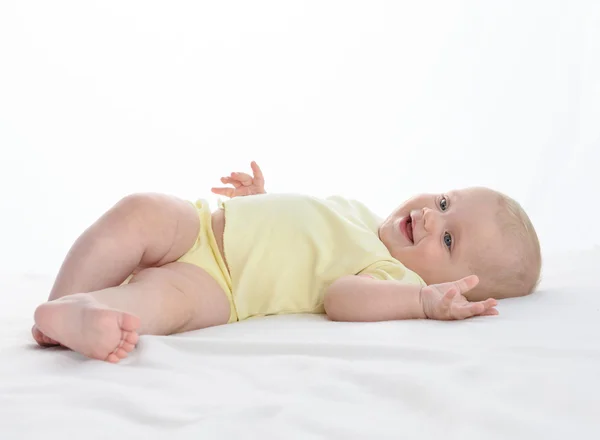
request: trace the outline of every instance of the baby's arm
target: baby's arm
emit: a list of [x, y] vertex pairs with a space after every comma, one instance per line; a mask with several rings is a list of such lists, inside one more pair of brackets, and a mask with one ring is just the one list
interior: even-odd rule
[[327, 315], [334, 321], [379, 321], [428, 318], [430, 319], [447, 320], [463, 319], [479, 315], [497, 315], [496, 302], [493, 298], [480, 302], [470, 302], [462, 295], [477, 285], [478, 281], [476, 276], [466, 277], [456, 282], [433, 285], [423, 287], [391, 280], [381, 281], [366, 275], [343, 276], [331, 284], [325, 294], [324, 304]]
[[331, 284], [325, 294], [324, 306], [328, 317], [335, 321], [379, 321], [426, 318], [421, 303], [420, 296], [421, 286], [403, 284], [397, 281], [383, 281], [375, 279], [367, 275], [352, 275], [339, 278]]

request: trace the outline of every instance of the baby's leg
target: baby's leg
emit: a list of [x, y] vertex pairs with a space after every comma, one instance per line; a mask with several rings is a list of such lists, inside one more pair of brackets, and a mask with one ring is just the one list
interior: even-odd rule
[[92, 358], [116, 362], [125, 357], [135, 346], [139, 334], [168, 335], [227, 323], [230, 315], [230, 307], [227, 297], [216, 281], [204, 270], [191, 264], [174, 262], [159, 268], [150, 268], [140, 271], [128, 284], [88, 293], [71, 295], [43, 304], [36, 309], [35, 316], [36, 325], [48, 337], [65, 346]]
[[176, 260], [189, 250], [196, 239], [199, 228], [199, 219], [195, 208], [188, 202], [171, 196], [160, 194], [134, 194], [124, 198], [102, 216], [79, 237], [71, 248], [61, 267], [48, 300], [53, 300], [70, 294], [94, 291], [120, 285], [135, 269], [160, 266]]
[[[49, 300], [54, 300], [70, 294], [90, 292], [120, 285], [133, 272], [142, 268], [160, 266], [176, 260], [180, 257], [194, 244], [199, 228], [199, 219], [195, 208], [188, 202], [171, 196], [159, 194], [135, 194], [124, 198], [102, 216], [79, 237], [73, 245], [63, 263], [50, 294]], [[35, 326], [32, 330], [34, 338], [41, 345], [55, 345], [56, 341], [41, 332]]]

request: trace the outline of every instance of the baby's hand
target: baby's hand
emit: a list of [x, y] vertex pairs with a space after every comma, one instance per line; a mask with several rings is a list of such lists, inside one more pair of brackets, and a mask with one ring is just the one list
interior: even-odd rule
[[225, 196], [231, 198], [242, 196], [261, 194], [265, 194], [264, 179], [262, 172], [256, 162], [252, 161], [251, 166], [253, 173], [253, 177], [243, 172], [232, 172], [229, 177], [222, 177], [220, 181], [224, 184], [230, 184], [234, 187], [214, 187], [210, 190], [216, 194]]
[[497, 301], [491, 298], [484, 301], [476, 302], [469, 302], [463, 294], [475, 287], [479, 281], [476, 275], [472, 275], [455, 282], [444, 283], [426, 286], [421, 291], [421, 301], [426, 318], [440, 320], [455, 320], [464, 319], [475, 316], [496, 315], [499, 313], [495, 308]]

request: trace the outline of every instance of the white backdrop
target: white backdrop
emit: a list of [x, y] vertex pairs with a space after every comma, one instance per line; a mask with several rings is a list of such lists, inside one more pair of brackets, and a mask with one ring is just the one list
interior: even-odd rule
[[598, 246], [600, 138], [600, 5], [595, 0], [463, 1], [239, 1], [205, 2], [29, 1], [3, 0], [0, 4], [0, 266], [4, 272], [54, 273], [72, 242], [86, 226], [121, 197], [135, 191], [162, 191], [186, 198], [211, 197], [209, 190], [225, 172], [246, 169], [253, 158], [264, 168], [269, 192], [296, 191], [322, 196], [337, 193], [361, 199], [382, 216], [414, 192], [446, 190], [467, 185], [488, 185], [510, 194], [525, 206], [537, 227], [545, 252]]

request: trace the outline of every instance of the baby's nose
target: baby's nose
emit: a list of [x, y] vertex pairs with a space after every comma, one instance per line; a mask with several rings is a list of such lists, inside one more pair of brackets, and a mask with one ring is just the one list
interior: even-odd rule
[[439, 213], [431, 208], [426, 207], [422, 209], [423, 225], [424, 229], [429, 233], [433, 232], [439, 228], [441, 221]]

